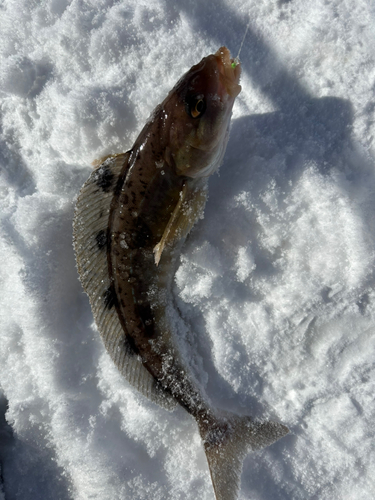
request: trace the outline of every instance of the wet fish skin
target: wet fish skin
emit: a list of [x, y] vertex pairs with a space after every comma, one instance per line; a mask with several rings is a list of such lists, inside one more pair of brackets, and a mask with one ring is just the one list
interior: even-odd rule
[[[207, 186], [207, 177], [220, 165], [225, 150], [232, 107], [240, 88], [238, 81], [240, 70], [231, 68], [228, 49], [221, 48], [216, 54], [206, 57], [180, 80], [161, 105], [157, 107], [151, 119], [144, 128], [130, 152], [124, 182], [119, 181], [118, 190], [112, 201], [109, 227], [110, 237], [108, 248], [109, 273], [118, 302], [117, 309], [123, 329], [132, 340], [136, 354], [141, 356], [144, 366], [162, 386], [169, 393], [196, 418], [202, 414], [207, 421], [211, 412], [196, 386], [192, 383], [173, 339], [173, 333], [168, 317], [168, 304], [174, 272], [174, 263], [188, 231], [202, 213]], [[160, 242], [176, 207], [178, 212], [173, 229], [175, 236], [170, 232], [155, 266], [154, 249]], [[204, 100], [205, 112], [197, 118], [190, 116], [186, 107], [198, 97]], [[225, 75], [226, 66], [230, 67]]]
[[[175, 400], [196, 419], [204, 445], [217, 500], [231, 500], [237, 497], [242, 461], [248, 450], [268, 445], [288, 432], [286, 427], [275, 422], [255, 423], [251, 418], [222, 413], [211, 408], [181, 357], [173, 329], [172, 285], [176, 263], [186, 236], [198, 218], [202, 215], [207, 193], [207, 179], [220, 165], [225, 151], [233, 102], [239, 91], [240, 64], [233, 66], [228, 49], [223, 47], [193, 67], [182, 77], [166, 98], [155, 110], [129, 152], [106, 159], [87, 181], [78, 200], [74, 228], [77, 262], [82, 283], [89, 296], [97, 323], [107, 349], [122, 373], [142, 392], [155, 399], [156, 393], [169, 400]], [[95, 274], [95, 261], [100, 271]], [[103, 281], [106, 287], [99, 290]]]

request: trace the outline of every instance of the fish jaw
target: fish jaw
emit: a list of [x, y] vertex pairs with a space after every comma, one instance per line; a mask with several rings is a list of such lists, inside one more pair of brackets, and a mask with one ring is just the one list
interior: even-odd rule
[[223, 100], [226, 95], [234, 100], [241, 91], [241, 87], [239, 84], [239, 80], [241, 72], [241, 67], [239, 62], [231, 58], [229, 50], [225, 47], [221, 47], [215, 54], [220, 74], [218, 93]]

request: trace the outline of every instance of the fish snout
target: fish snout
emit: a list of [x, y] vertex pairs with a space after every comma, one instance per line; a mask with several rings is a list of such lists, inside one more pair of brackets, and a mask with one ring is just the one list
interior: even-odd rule
[[223, 46], [214, 54], [217, 62], [219, 73], [219, 82], [218, 93], [221, 100], [225, 99], [229, 95], [234, 100], [241, 91], [241, 85], [240, 87], [239, 82], [241, 71], [241, 65], [239, 61], [230, 57], [230, 52], [227, 48]]

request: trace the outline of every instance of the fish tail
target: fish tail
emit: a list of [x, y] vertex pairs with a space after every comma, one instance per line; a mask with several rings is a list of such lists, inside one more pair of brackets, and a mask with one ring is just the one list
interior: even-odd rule
[[240, 416], [232, 414], [225, 418], [215, 420], [202, 418], [198, 423], [205, 450], [215, 494], [217, 500], [236, 500], [239, 490], [243, 461], [249, 452], [263, 448], [270, 445], [288, 433], [289, 429], [285, 426], [274, 421], [256, 422], [248, 416]]

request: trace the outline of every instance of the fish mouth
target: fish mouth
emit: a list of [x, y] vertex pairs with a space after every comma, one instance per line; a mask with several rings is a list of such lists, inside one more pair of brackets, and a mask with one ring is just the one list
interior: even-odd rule
[[241, 90], [241, 86], [239, 85], [239, 81], [241, 70], [241, 66], [239, 60], [236, 58], [234, 59], [230, 57], [230, 52], [224, 45], [215, 53], [215, 57], [217, 62], [220, 75], [220, 79], [219, 92], [221, 99], [227, 94], [233, 99], [239, 94]]

